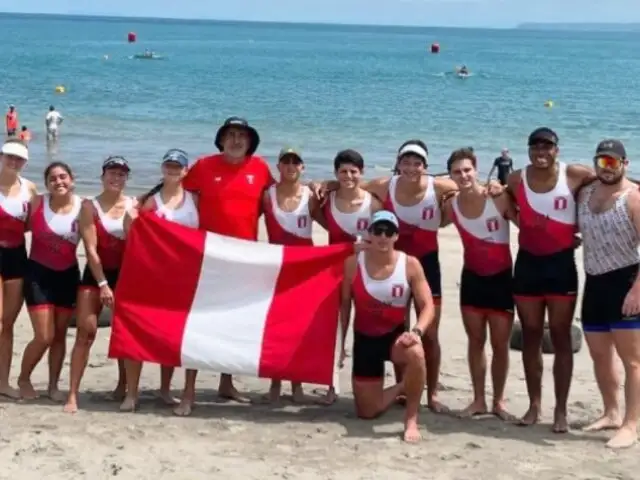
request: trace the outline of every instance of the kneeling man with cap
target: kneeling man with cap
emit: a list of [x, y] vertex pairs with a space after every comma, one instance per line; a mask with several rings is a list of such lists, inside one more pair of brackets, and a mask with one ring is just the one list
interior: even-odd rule
[[[434, 319], [434, 306], [430, 289], [419, 261], [414, 257], [396, 250], [394, 246], [398, 238], [399, 222], [394, 214], [385, 210], [374, 213], [368, 230], [370, 245], [366, 250], [347, 259], [342, 290], [341, 325], [344, 339], [348, 330], [352, 301], [355, 309], [352, 382], [357, 415], [361, 418], [368, 419], [376, 418], [387, 410], [401, 393], [406, 396], [406, 406], [404, 440], [408, 442], [417, 442], [421, 437], [418, 427], [418, 412], [426, 375], [424, 356], [421, 339], [425, 331]], [[394, 386], [384, 389], [385, 361], [390, 361], [403, 371], [402, 380]], [[405, 331], [405, 319], [412, 296], [418, 307], [419, 315], [417, 323], [410, 332]]]

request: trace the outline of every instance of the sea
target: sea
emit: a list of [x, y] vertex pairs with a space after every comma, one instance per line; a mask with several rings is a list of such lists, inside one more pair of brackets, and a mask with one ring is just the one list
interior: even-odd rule
[[[0, 14], [0, 31], [4, 32], [0, 58], [0, 106], [16, 105], [21, 123], [32, 129], [31, 160], [24, 175], [41, 184], [43, 167], [52, 159], [67, 161], [75, 171], [79, 188], [97, 190], [101, 163], [107, 155], [124, 155], [132, 164], [131, 188], [145, 190], [160, 178], [160, 158], [169, 147], [186, 149], [192, 158], [216, 151], [213, 142], [216, 129], [228, 116], [241, 115], [259, 130], [262, 140], [258, 151], [274, 166], [278, 151], [286, 144], [301, 148], [306, 162], [307, 179], [331, 178], [333, 157], [340, 149], [353, 148], [364, 154], [367, 178], [387, 175], [393, 165], [395, 153], [403, 141], [419, 137], [429, 145], [431, 172], [442, 172], [451, 150], [472, 145], [480, 157], [480, 171], [485, 175], [502, 148], [509, 148], [518, 167], [527, 164], [526, 137], [536, 127], [549, 126], [559, 134], [563, 161], [589, 163], [598, 140], [610, 137], [622, 139], [627, 148], [633, 173], [640, 174], [634, 159], [640, 152], [640, 32], [581, 32], [365, 26]], [[55, 106], [65, 118], [57, 151], [47, 153], [44, 138], [44, 117], [50, 104]], [[153, 61], [133, 58], [148, 49], [162, 57]], [[464, 64], [472, 74], [463, 80], [453, 73]], [[431, 54], [429, 45], [438, 42], [441, 53]], [[136, 33], [136, 43], [127, 42], [128, 32]], [[64, 93], [55, 93], [58, 86], [64, 87]]]

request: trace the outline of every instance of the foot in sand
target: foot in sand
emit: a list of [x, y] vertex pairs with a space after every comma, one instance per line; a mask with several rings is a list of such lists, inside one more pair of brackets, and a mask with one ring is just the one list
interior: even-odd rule
[[265, 394], [260, 397], [260, 403], [267, 404], [275, 405], [280, 403], [281, 399], [281, 389], [277, 387], [271, 387], [269, 392]]
[[564, 433], [568, 433], [569, 429], [566, 412], [556, 410], [554, 414], [554, 420], [552, 426], [552, 432], [560, 434]]
[[330, 389], [325, 395], [317, 400], [316, 401], [317, 404], [325, 406], [329, 406], [334, 404], [337, 400], [338, 397], [334, 389]]
[[491, 414], [503, 421], [510, 422], [516, 421], [517, 419], [516, 417], [507, 411], [505, 406], [503, 402], [495, 402], [491, 412]]
[[292, 390], [292, 402], [295, 404], [305, 404], [306, 402], [307, 401], [303, 390], [302, 387], [298, 387]]
[[65, 401], [65, 395], [56, 388], [49, 388], [47, 394], [48, 398], [54, 402], [59, 403], [61, 403]]
[[403, 436], [403, 440], [408, 443], [416, 443], [418, 442], [423, 438], [419, 430], [418, 425], [416, 421], [411, 422], [407, 422], [404, 432]]
[[535, 406], [530, 406], [529, 410], [525, 414], [518, 422], [517, 420], [517, 425], [522, 426], [531, 426], [537, 424], [540, 420], [540, 416], [539, 407]]
[[218, 392], [218, 399], [225, 401], [234, 401], [238, 403], [250, 403], [250, 399], [242, 395], [235, 387], [232, 386], [227, 388], [221, 388]]
[[583, 428], [583, 432], [594, 432], [606, 430], [619, 429], [621, 426], [621, 418], [618, 411], [614, 412], [606, 413], [604, 415], [595, 421], [588, 425]]
[[18, 380], [18, 383], [20, 398], [26, 400], [30, 400], [37, 399], [39, 396], [32, 384], [30, 380]]
[[114, 390], [109, 396], [112, 401], [118, 401], [122, 402], [124, 399], [126, 395], [126, 385], [122, 385], [118, 384]]
[[470, 405], [463, 410], [459, 412], [457, 416], [460, 418], [471, 418], [475, 416], [484, 415], [488, 413], [488, 409], [485, 400], [474, 400]]
[[158, 397], [165, 405], [170, 406], [175, 406], [179, 404], [179, 400], [174, 397], [170, 392], [158, 392]]
[[606, 448], [617, 449], [623, 449], [632, 447], [637, 441], [637, 430], [635, 426], [631, 427], [626, 427], [626, 426], [619, 429], [614, 435], [606, 444]]
[[121, 404], [119, 408], [120, 412], [133, 412], [136, 410], [137, 404], [137, 398], [127, 395]]
[[78, 409], [78, 404], [76, 399], [75, 396], [69, 396], [65, 405], [63, 408], [63, 412], [73, 414], [77, 413]]
[[433, 413], [441, 414], [444, 413], [450, 413], [450, 409], [446, 406], [437, 400], [437, 398], [433, 397], [428, 401], [427, 406]]
[[18, 390], [11, 387], [10, 385], [6, 384], [7, 385], [0, 386], [0, 396], [1, 396], [13, 399], [18, 399], [20, 398], [20, 394]]
[[174, 415], [183, 417], [190, 416], [192, 412], [193, 406], [193, 401], [189, 399], [183, 398], [180, 403], [173, 411]]

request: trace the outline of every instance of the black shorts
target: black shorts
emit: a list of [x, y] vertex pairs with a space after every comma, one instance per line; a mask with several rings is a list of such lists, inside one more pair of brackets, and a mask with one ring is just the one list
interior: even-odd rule
[[440, 305], [442, 292], [441, 281], [441, 272], [439, 260], [439, 255], [438, 251], [435, 251], [420, 257], [419, 260], [432, 293], [432, 296], [436, 305]]
[[575, 299], [578, 288], [578, 277], [574, 254], [575, 250], [571, 248], [557, 253], [541, 256], [534, 255], [521, 249], [518, 252], [515, 264], [513, 283], [513, 291], [515, 299], [540, 298], [548, 299], [563, 298]]
[[7, 129], [7, 136], [15, 136], [16, 132], [16, 129]]
[[[94, 277], [87, 263], [84, 269], [81, 280], [80, 284], [81, 288], [92, 288], [99, 289], [97, 282]], [[120, 269], [105, 269], [104, 271], [105, 279], [107, 280], [108, 284], [112, 291], [115, 291], [116, 286], [120, 271]]]
[[625, 317], [622, 313], [622, 308], [625, 298], [638, 274], [639, 264], [633, 265], [599, 275], [586, 275], [586, 279], [583, 294], [581, 313], [581, 321], [584, 332], [608, 332], [619, 329], [640, 329], [640, 316]]
[[461, 276], [460, 287], [460, 304], [463, 309], [467, 308], [473, 310], [486, 313], [497, 312], [512, 314], [514, 309], [513, 293], [512, 289], [513, 285], [511, 269], [491, 275], [483, 276], [477, 274], [467, 269], [463, 268]]
[[78, 286], [80, 278], [80, 274], [78, 265], [74, 265], [68, 269], [61, 271], [53, 270], [39, 263], [32, 260], [28, 260], [24, 284], [24, 291], [25, 303], [29, 309], [44, 307], [53, 307], [57, 309], [73, 310], [75, 306]]
[[385, 373], [385, 362], [391, 360], [391, 350], [397, 338], [406, 330], [403, 324], [391, 332], [380, 336], [370, 336], [354, 331], [353, 349], [352, 358], [352, 374], [353, 378], [358, 379], [370, 380], [383, 378]]
[[27, 266], [27, 254], [25, 244], [17, 247], [0, 247], [0, 278], [3, 280], [11, 280], [24, 278]]

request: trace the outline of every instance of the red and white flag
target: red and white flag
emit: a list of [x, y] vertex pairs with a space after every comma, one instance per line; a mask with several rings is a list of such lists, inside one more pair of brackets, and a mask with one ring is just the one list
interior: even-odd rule
[[207, 369], [220, 372], [328, 385], [333, 381], [337, 335], [340, 290], [344, 260], [354, 251], [351, 244], [318, 247], [296, 246], [280, 246], [235, 239], [185, 227], [162, 219], [151, 213], [144, 213], [132, 224], [117, 288], [109, 356], [197, 369]]

